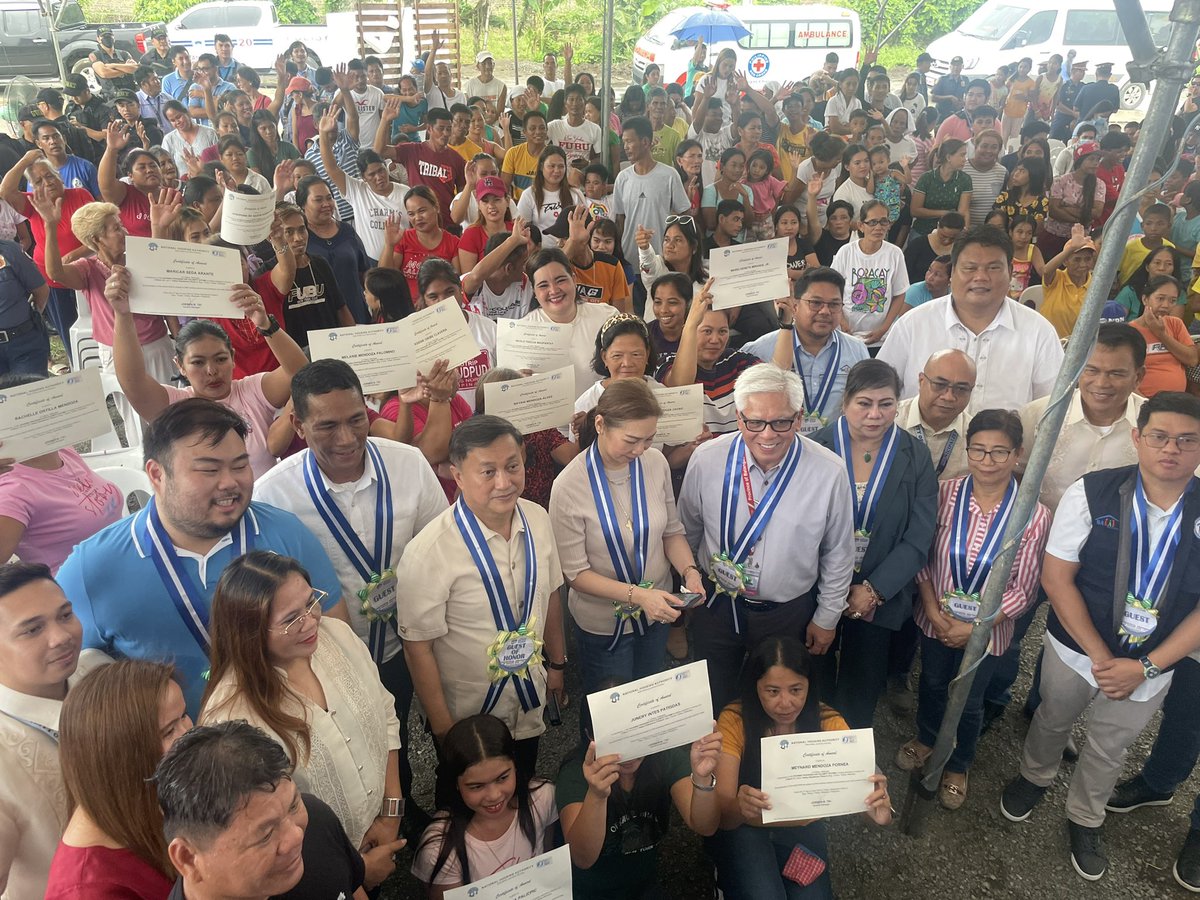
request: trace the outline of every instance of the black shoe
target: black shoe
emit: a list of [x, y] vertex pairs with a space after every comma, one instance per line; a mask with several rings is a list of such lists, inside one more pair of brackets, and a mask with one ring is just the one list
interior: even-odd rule
[[1005, 787], [1000, 802], [1001, 813], [1011, 822], [1021, 822], [1026, 821], [1049, 787], [1039, 787], [1021, 776], [1019, 776]]
[[1200, 893], [1200, 830], [1190, 829], [1173, 868], [1173, 874], [1176, 881], [1183, 887], [1192, 892]]
[[1084, 879], [1090, 881], [1098, 881], [1104, 876], [1109, 862], [1104, 852], [1101, 827], [1091, 828], [1068, 821], [1068, 827], [1071, 850], [1071, 863], [1076, 872]]
[[1126, 813], [1146, 806], [1167, 806], [1173, 801], [1173, 793], [1160, 793], [1150, 790], [1143, 777], [1139, 775], [1117, 785], [1105, 806], [1106, 811], [1117, 813]]
[[987, 733], [997, 721], [1001, 719], [1004, 715], [1007, 707], [1003, 704], [985, 703], [984, 706], [983, 719], [980, 732], [981, 737]]

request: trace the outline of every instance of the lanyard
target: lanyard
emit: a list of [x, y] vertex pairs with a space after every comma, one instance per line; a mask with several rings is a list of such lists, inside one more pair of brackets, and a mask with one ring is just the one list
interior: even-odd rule
[[[1146, 601], [1155, 607], [1164, 594], [1181, 537], [1182, 528], [1183, 496], [1176, 504], [1161, 535], [1152, 549], [1150, 542], [1150, 530], [1148, 522], [1148, 502], [1144, 492], [1143, 482], [1139, 471], [1135, 491], [1131, 527], [1134, 540], [1134, 567], [1130, 575], [1130, 590], [1139, 600]], [[1194, 480], [1187, 486], [1189, 492]]]
[[871, 472], [861, 501], [859, 501], [855, 479], [848, 422], [842, 415], [837, 422], [835, 438], [835, 448], [844, 461], [849, 479], [854, 507], [854, 524], [856, 532], [869, 533], [875, 517], [881, 495], [896, 454], [898, 428], [893, 424], [884, 440]]
[[957, 490], [951, 529], [949, 550], [951, 578], [956, 588], [969, 595], [977, 595], [982, 589], [998, 551], [1016, 494], [1016, 480], [1011, 478], [1003, 499], [995, 512], [973, 567], [968, 568], [967, 561], [969, 543], [970, 505], [972, 490], [972, 476], [967, 476]]
[[[805, 375], [802, 364], [802, 347], [797, 333], [793, 330], [793, 354], [797, 372], [800, 376], [804, 394], [805, 414], [809, 416], [823, 416], [832, 392], [839, 368], [841, 351], [840, 340], [836, 331], [831, 334], [830, 341], [833, 349], [829, 364], [823, 374], [815, 392], [809, 392], [809, 376]], [[815, 375], [817, 358], [814, 356], [812, 370]]]
[[[749, 490], [749, 478], [744, 439], [739, 433], [732, 442], [727, 458], [722, 493], [722, 503], [720, 512], [722, 549], [733, 563], [742, 563], [749, 555], [751, 549], [761, 537], [772, 513], [779, 503], [783, 493], [797, 469], [802, 450], [800, 439], [793, 435], [792, 444], [782, 463], [779, 475], [768, 486], [760, 502], [756, 504]], [[739, 536], [735, 528], [737, 493], [735, 474], [740, 468], [751, 514]]]
[[[516, 509], [522, 523], [525, 560], [524, 601], [522, 618], [518, 621], [512, 608], [498, 567], [477, 518], [460, 496], [454, 506], [454, 519], [479, 574], [488, 597], [495, 626], [498, 632], [515, 632], [527, 625], [533, 608], [537, 579], [537, 563], [531, 530], [519, 503]], [[523, 710], [528, 711], [539, 706], [541, 702], [532, 678], [511, 676], [492, 684], [485, 699], [483, 713], [487, 714], [494, 708], [505, 683], [512, 682]]]
[[19, 723], [48, 736], [55, 744], [59, 744], [59, 731], [49, 727], [6, 711], [0, 710], [0, 713]]
[[648, 552], [649, 527], [647, 499], [643, 468], [640, 458], [629, 463], [633, 538], [633, 555], [632, 562], [623, 542], [613, 501], [597, 445], [594, 443], [587, 453], [585, 464], [602, 531], [618, 581], [637, 585], [643, 580]]
[[[947, 440], [940, 458], [935, 468], [935, 474], [940, 477], [947, 467], [951, 454], [957, 442], [959, 435], [957, 430], [952, 430]], [[924, 426], [918, 423], [914, 435], [923, 445], [928, 446]]]
[[369, 551], [331, 496], [321, 477], [315, 455], [308, 449], [304, 467], [305, 483], [314, 506], [333, 537], [365, 583], [390, 567], [394, 519], [393, 512], [393, 497], [389, 478], [378, 449], [368, 441], [366, 447], [366, 453], [375, 473], [376, 489], [374, 551]]
[[[208, 628], [208, 603], [197, 603], [205, 595], [190, 573], [182, 564], [160, 519], [155, 499], [151, 498], [144, 521], [150, 542], [149, 552], [164, 586], [184, 624], [207, 656], [210, 652], [210, 638]], [[245, 513], [232, 533], [233, 545], [230, 558], [235, 559], [253, 547], [253, 538], [247, 527], [246, 518]]]

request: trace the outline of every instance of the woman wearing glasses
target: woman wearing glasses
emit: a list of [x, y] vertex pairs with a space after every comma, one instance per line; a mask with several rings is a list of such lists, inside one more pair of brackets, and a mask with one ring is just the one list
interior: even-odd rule
[[863, 235], [841, 248], [834, 257], [831, 267], [841, 273], [846, 280], [843, 307], [846, 329], [859, 337], [876, 353], [891, 326], [904, 308], [906, 294], [910, 285], [903, 250], [886, 240], [891, 225], [886, 204], [878, 200], [871, 199], [862, 204], [858, 213]]
[[[1023, 434], [1020, 418], [1011, 411], [993, 409], [980, 412], [969, 423], [965, 442], [970, 475], [940, 483], [936, 535], [927, 566], [917, 575], [919, 598], [913, 614], [921, 633], [922, 670], [919, 685], [916, 738], [901, 746], [896, 764], [906, 772], [922, 767], [930, 756], [945, 711], [950, 682], [957, 674], [966, 644], [979, 613], [980, 598], [1001, 545], [1017, 489], [1013, 473], [1021, 457]], [[988, 651], [977, 671], [958, 726], [956, 746], [945, 768], [939, 792], [940, 803], [951, 811], [963, 805], [983, 717], [983, 696], [997, 662], [1011, 643], [1014, 622], [1035, 600], [1051, 515], [1039, 502], [1024, 533], [993, 625]]]
[[267, 732], [284, 747], [296, 766], [292, 777], [301, 791], [315, 795], [333, 808], [354, 846], [363, 852], [395, 841], [404, 807], [399, 774], [399, 726], [391, 694], [383, 687], [368, 649], [347, 624], [320, 614], [325, 592], [313, 589], [307, 572], [296, 560], [257, 549], [233, 561], [222, 574], [213, 598], [210, 620], [212, 669], [201, 710], [201, 725], [242, 718]]
[[663, 235], [661, 255], [654, 252], [651, 243], [653, 231], [638, 224], [636, 232], [636, 241], [639, 252], [639, 268], [645, 289], [648, 293], [657, 279], [672, 272], [684, 274], [692, 281], [694, 292], [698, 293], [708, 279], [708, 275], [704, 267], [697, 220], [689, 215], [671, 215], [666, 218]]
[[834, 689], [830, 701], [854, 728], [871, 728], [877, 699], [886, 687], [889, 649], [893, 636], [910, 617], [913, 603], [912, 580], [925, 564], [934, 533], [938, 485], [928, 451], [917, 439], [895, 424], [900, 384], [896, 371], [883, 361], [866, 359], [854, 365], [847, 376], [840, 418], [813, 434], [813, 440], [837, 454], [844, 462], [844, 473], [853, 494], [855, 565], [846, 609], [840, 621], [831, 651], [815, 659], [814, 665], [823, 670], [825, 686]]

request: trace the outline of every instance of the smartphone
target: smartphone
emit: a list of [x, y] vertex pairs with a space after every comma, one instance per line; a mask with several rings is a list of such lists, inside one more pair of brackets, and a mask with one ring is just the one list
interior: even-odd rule
[[700, 593], [695, 593], [683, 591], [673, 593], [674, 597], [682, 602], [682, 609], [689, 609], [701, 604], [704, 600], [704, 595]]
[[560, 726], [562, 721], [559, 704], [555, 693], [549, 691], [546, 707], [548, 723], [552, 726]]

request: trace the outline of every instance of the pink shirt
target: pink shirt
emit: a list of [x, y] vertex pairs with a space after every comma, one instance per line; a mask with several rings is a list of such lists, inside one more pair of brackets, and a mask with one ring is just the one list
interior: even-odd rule
[[124, 511], [121, 491], [110, 482], [94, 473], [74, 449], [64, 448], [58, 452], [63, 464], [57, 469], [48, 471], [17, 463], [11, 472], [0, 476], [0, 515], [19, 522], [25, 529], [15, 551], [22, 561], [45, 564], [55, 573], [74, 546], [120, 518]]
[[[93, 337], [98, 343], [111, 347], [113, 343], [115, 316], [113, 310], [104, 295], [104, 284], [111, 271], [98, 257], [86, 257], [69, 264], [84, 280], [83, 292], [91, 309], [93, 325]], [[169, 333], [161, 316], [133, 314], [139, 341], [144, 346], [165, 336]], [[130, 188], [130, 194], [134, 193], [136, 189]]]
[[[232, 382], [230, 395], [217, 402], [237, 412], [247, 423], [249, 430], [245, 441], [255, 479], [272, 469], [277, 461], [267, 448], [267, 433], [278, 411], [265, 397], [262, 387], [262, 380], [268, 373], [258, 373]], [[164, 385], [172, 404], [194, 396], [193, 387], [181, 388]]]

